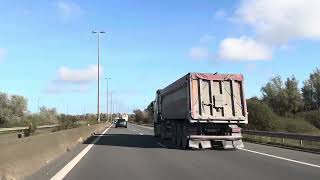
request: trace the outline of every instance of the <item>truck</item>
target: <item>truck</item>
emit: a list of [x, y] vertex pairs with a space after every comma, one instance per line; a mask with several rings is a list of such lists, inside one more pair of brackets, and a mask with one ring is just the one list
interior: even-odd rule
[[126, 121], [128, 121], [129, 117], [128, 114], [122, 114], [121, 117], [123, 119]]
[[195, 148], [193, 149], [221, 147], [225, 149], [238, 149], [244, 147], [242, 140], [240, 124], [248, 124], [248, 116], [244, 88], [244, 79], [242, 74], [229, 74], [207, 73], [189, 73], [162, 89], [157, 90], [155, 101], [153, 101], [154, 125], [154, 136], [163, 139], [170, 139], [180, 149]]

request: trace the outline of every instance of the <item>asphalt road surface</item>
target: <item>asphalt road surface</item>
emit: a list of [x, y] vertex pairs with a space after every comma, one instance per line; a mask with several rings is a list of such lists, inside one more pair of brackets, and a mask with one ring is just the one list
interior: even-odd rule
[[[58, 177], [70, 180], [111, 179], [149, 180], [153, 179], [158, 180], [177, 179], [181, 180], [198, 179], [226, 179], [249, 180], [268, 180], [272, 179], [291, 180], [299, 180], [303, 179], [308, 180], [320, 180], [320, 155], [268, 146], [245, 143], [245, 150], [182, 150], [176, 149], [171, 145], [170, 141], [161, 142], [160, 140], [153, 137], [153, 129], [136, 125], [129, 124], [127, 128], [116, 128], [112, 127], [107, 131], [99, 136], [97, 142], [88, 141], [62, 157], [46, 166], [28, 179], [49, 179], [59, 172], [64, 171], [65, 175]], [[68, 168], [64, 167], [78, 154], [89, 146], [93, 146], [74, 163], [74, 165]]]

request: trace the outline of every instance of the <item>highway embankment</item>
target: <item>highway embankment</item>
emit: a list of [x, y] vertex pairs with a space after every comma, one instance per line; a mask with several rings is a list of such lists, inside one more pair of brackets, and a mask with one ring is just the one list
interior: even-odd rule
[[101, 132], [109, 124], [103, 123], [94, 125], [60, 131], [52, 133], [29, 137], [10, 142], [0, 144], [0, 179], [20, 179], [29, 175], [36, 171], [64, 153], [68, 151], [78, 143], [83, 142], [95, 132]]

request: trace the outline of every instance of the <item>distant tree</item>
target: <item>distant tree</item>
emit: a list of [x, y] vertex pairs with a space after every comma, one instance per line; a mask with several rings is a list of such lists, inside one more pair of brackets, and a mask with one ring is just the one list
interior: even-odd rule
[[154, 105], [154, 101], [152, 101], [147, 107], [144, 111], [147, 113], [148, 117], [148, 122], [149, 120], [151, 124], [151, 121], [153, 121], [154, 110], [154, 106], [152, 105]]
[[307, 110], [311, 110], [316, 109], [316, 101], [314, 97], [314, 91], [310, 80], [307, 80], [303, 82], [302, 92], [303, 98], [304, 109]]
[[320, 69], [316, 68], [306, 81], [304, 81], [304, 84], [302, 88], [303, 99], [306, 111], [307, 110], [312, 110], [319, 109], [320, 107]]
[[285, 113], [291, 113], [295, 114], [301, 107], [302, 102], [302, 98], [301, 93], [298, 87], [298, 83], [297, 79], [293, 76], [291, 78], [287, 78], [286, 82], [285, 83], [285, 88], [284, 92], [285, 98], [284, 96]]
[[134, 121], [138, 123], [139, 123], [143, 122], [144, 116], [143, 112], [139, 109], [137, 109], [133, 111], [135, 116]]
[[10, 96], [5, 93], [1, 93], [0, 91], [0, 125], [21, 121], [21, 119], [24, 113], [27, 109], [27, 100], [22, 96], [18, 96], [16, 95]]
[[9, 104], [9, 100], [7, 94], [3, 93], [0, 92], [0, 125], [6, 123], [10, 118], [10, 114], [11, 114], [8, 104]]
[[24, 112], [28, 111], [27, 110], [27, 101], [23, 96], [13, 95], [12, 95], [9, 102], [9, 106], [13, 114], [14, 115], [19, 117], [23, 116]]
[[275, 76], [277, 77], [272, 78], [265, 86], [261, 88], [262, 93], [263, 97], [262, 98], [263, 102], [264, 102], [271, 107], [273, 111], [280, 115], [286, 116], [292, 113], [294, 114], [299, 111], [300, 108], [302, 103], [301, 93], [298, 87], [298, 83], [297, 79], [293, 76], [289, 78], [286, 79], [285, 83], [282, 81], [280, 76]]
[[246, 100], [248, 101], [249, 100], [262, 101], [256, 96], [254, 96], [249, 99]]
[[53, 124], [53, 123], [57, 123], [58, 121], [57, 116], [58, 118], [58, 114], [56, 108], [50, 108], [43, 106], [39, 108], [41, 109], [40, 110], [39, 114], [41, 121], [45, 121], [45, 122]]
[[283, 82], [280, 76], [276, 76], [270, 80], [265, 86], [261, 88], [262, 96], [262, 101], [264, 102], [271, 107], [273, 111], [280, 115], [285, 115], [286, 109], [285, 104], [286, 94], [285, 94]]
[[145, 109], [146, 110], [142, 111], [139, 109], [137, 109], [133, 111], [134, 113], [134, 118], [132, 118], [130, 119], [137, 123], [141, 123], [150, 124], [152, 123], [152, 112], [147, 110], [149, 108]]

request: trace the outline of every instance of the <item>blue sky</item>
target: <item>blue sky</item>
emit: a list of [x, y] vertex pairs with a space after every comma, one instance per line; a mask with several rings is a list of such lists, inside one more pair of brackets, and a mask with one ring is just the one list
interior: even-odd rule
[[[284, 79], [294, 73], [301, 84], [316, 67], [320, 67], [319, 50], [320, 26], [318, 22], [320, 3], [315, 0], [309, 0], [304, 3], [299, 0], [286, 1], [263, 0], [187, 1], [151, 1], [145, 0], [129, 1], [82, 1], [52, 0], [35, 1], [1, 0], [0, 13], [0, 69], [1, 91], [11, 94], [25, 95], [29, 101], [29, 108], [32, 112], [37, 111], [37, 102], [40, 97], [40, 105], [55, 107], [61, 112], [66, 112], [68, 106], [69, 113], [96, 112], [96, 102], [97, 40], [95, 35], [91, 34], [91, 30], [103, 30], [109, 33], [101, 36], [101, 77], [111, 77], [110, 88], [113, 93], [116, 111], [129, 112], [136, 108], [143, 108], [153, 100], [157, 89], [162, 88], [189, 72], [243, 73], [245, 77], [247, 97], [260, 95], [260, 89], [273, 75], [281, 75]], [[101, 79], [101, 110], [106, 112], [106, 81]]]

